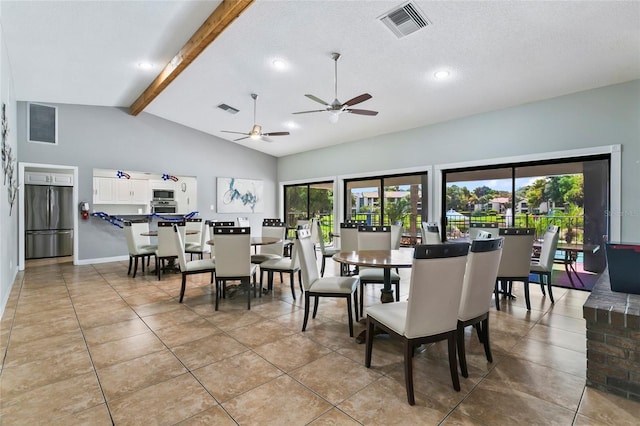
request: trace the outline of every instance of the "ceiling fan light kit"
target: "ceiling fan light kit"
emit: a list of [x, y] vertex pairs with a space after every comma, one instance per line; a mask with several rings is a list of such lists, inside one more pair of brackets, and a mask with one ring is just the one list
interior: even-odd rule
[[243, 140], [249, 138], [253, 140], [259, 141], [272, 142], [269, 136], [283, 136], [291, 134], [287, 131], [275, 132], [262, 133], [262, 127], [256, 123], [256, 107], [258, 94], [252, 93], [251, 96], [253, 100], [254, 104], [254, 123], [250, 132], [248, 133], [222, 130], [221, 132], [228, 133], [244, 135], [244, 136], [233, 140], [235, 141], [233, 142]]
[[341, 55], [336, 52], [334, 52], [330, 55], [334, 62], [334, 101], [330, 104], [323, 100], [311, 94], [305, 94], [306, 97], [325, 106], [325, 109], [314, 110], [294, 112], [293, 114], [302, 114], [327, 111], [331, 114], [329, 118], [332, 123], [336, 123], [340, 114], [344, 112], [353, 114], [374, 116], [378, 114], [377, 111], [349, 108], [352, 106], [363, 102], [372, 98], [371, 94], [365, 93], [351, 99], [344, 103], [340, 103], [338, 99], [337, 93], [338, 79], [337, 62]]

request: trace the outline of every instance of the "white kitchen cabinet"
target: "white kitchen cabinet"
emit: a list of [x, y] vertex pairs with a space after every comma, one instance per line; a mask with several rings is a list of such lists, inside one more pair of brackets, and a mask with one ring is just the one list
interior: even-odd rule
[[177, 213], [189, 213], [193, 211], [197, 211], [197, 179], [194, 177], [181, 177], [175, 186], [175, 199], [177, 203]]
[[67, 186], [73, 186], [73, 175], [71, 174], [56, 173], [42, 172], [25, 172], [25, 184], [42, 185]]
[[151, 189], [151, 190], [156, 189], [162, 189], [175, 190], [175, 182], [171, 180], [149, 180], [149, 185]]
[[150, 200], [148, 181], [139, 179], [114, 179], [116, 182], [115, 189], [116, 187], [116, 204], [148, 204]]
[[93, 180], [93, 189], [94, 187], [93, 202], [95, 204], [115, 204], [116, 200], [116, 196], [115, 189], [116, 179], [112, 178], [100, 177], [95, 177]]

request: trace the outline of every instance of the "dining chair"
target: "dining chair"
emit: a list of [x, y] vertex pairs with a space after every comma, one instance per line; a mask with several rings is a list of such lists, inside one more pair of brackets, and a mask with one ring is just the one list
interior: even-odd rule
[[[391, 250], [392, 245], [391, 236], [391, 228], [388, 226], [359, 226], [358, 231], [358, 250]], [[364, 289], [367, 284], [384, 284], [384, 268], [371, 268], [363, 267], [359, 269], [360, 286], [359, 303], [360, 312], [364, 315], [363, 304], [363, 299]], [[399, 301], [400, 290], [400, 277], [397, 271], [390, 271], [391, 277], [391, 282], [395, 287], [395, 295], [396, 301]]]
[[250, 222], [248, 218], [249, 217], [237, 217], [236, 221], [237, 223], [237, 227], [250, 227]]
[[[186, 253], [190, 254], [193, 261], [193, 254], [198, 254], [200, 259], [204, 259], [204, 253], [211, 253], [211, 247], [206, 243], [210, 238], [209, 221], [204, 222], [199, 218], [186, 219], [186, 231], [193, 230], [200, 231], [196, 234], [190, 235], [185, 231], [185, 249]], [[197, 226], [198, 222], [201, 226]], [[196, 243], [192, 241], [198, 241]]]
[[401, 245], [402, 233], [403, 228], [402, 225], [390, 225], [391, 231], [391, 249], [395, 250], [399, 249]]
[[216, 269], [214, 259], [203, 259], [187, 261], [186, 257], [185, 244], [182, 239], [182, 236], [178, 226], [174, 224], [173, 228], [174, 232], [174, 242], [182, 276], [181, 285], [181, 289], [179, 299], [179, 303], [183, 302], [186, 286], [187, 275], [190, 275], [204, 273], [211, 273], [211, 283], [213, 283]]
[[127, 275], [131, 274], [132, 265], [133, 263], [133, 278], [136, 277], [138, 266], [138, 259], [142, 259], [142, 271], [144, 274], [145, 268], [145, 259], [149, 260], [151, 256], [155, 256], [155, 249], [151, 247], [147, 247], [137, 244], [135, 233], [145, 232], [138, 227], [136, 227], [131, 221], [124, 221], [124, 230], [129, 256], [129, 266]]
[[277, 238], [279, 241], [273, 244], [268, 244], [260, 246], [258, 254], [251, 255], [251, 262], [255, 264], [260, 264], [266, 260], [280, 259], [283, 257], [284, 243], [286, 232], [286, 224], [283, 222], [270, 222], [262, 224], [262, 237]]
[[170, 260], [172, 261], [177, 259], [178, 253], [175, 246], [173, 227], [174, 223], [177, 226], [182, 238], [184, 238], [185, 232], [185, 222], [183, 221], [175, 222], [177, 221], [157, 221], [158, 231], [158, 247], [155, 253], [156, 259], [156, 270], [159, 281], [161, 278], [162, 272], [165, 267], [165, 261]]
[[[340, 224], [340, 252], [354, 251], [358, 251], [358, 227], [362, 225], [362, 223], [355, 221], [348, 221]], [[351, 273], [349, 265], [341, 264], [341, 275], [348, 275]], [[358, 269], [356, 266], [353, 273], [357, 273]]]
[[319, 297], [332, 297], [345, 298], [347, 303], [349, 330], [349, 335], [353, 338], [353, 326], [352, 303], [355, 309], [356, 318], [358, 317], [357, 292], [359, 277], [343, 277], [339, 276], [325, 277], [320, 277], [314, 253], [313, 243], [311, 240], [311, 233], [309, 229], [301, 229], [296, 232], [297, 237], [294, 245], [294, 249], [299, 257], [305, 301], [304, 310], [304, 319], [302, 329], [304, 333], [308, 322], [310, 307], [310, 298], [314, 297], [314, 303], [313, 318], [315, 318], [317, 313], [319, 302]]
[[549, 297], [552, 303], [554, 303], [551, 281], [553, 267], [554, 263], [555, 253], [557, 249], [559, 237], [559, 227], [554, 225], [549, 225], [543, 237], [542, 247], [540, 251], [540, 257], [535, 259], [531, 259], [530, 272], [532, 274], [538, 275], [542, 292], [545, 296], [545, 291], [544, 286], [546, 281], [548, 289]]
[[[215, 263], [216, 269], [216, 299], [215, 310], [218, 311], [218, 302], [221, 291], [224, 298], [226, 291], [226, 285], [227, 281], [240, 281], [242, 286], [246, 287], [247, 293], [247, 306], [250, 311], [251, 304], [251, 279], [255, 274], [257, 266], [250, 261], [251, 254], [250, 227], [230, 227], [216, 226], [214, 229], [214, 240], [216, 251]], [[256, 291], [254, 287], [254, 296]]]
[[487, 360], [490, 364], [493, 360], [490, 347], [489, 332], [489, 312], [502, 251], [503, 238], [495, 238], [493, 239], [477, 239], [472, 241], [467, 259], [457, 324], [457, 350], [461, 373], [463, 377], [468, 377], [468, 372], [466, 360], [464, 335], [466, 327], [472, 325], [476, 329], [479, 340], [483, 344]]
[[133, 220], [128, 222], [131, 224], [134, 239], [136, 246], [147, 249], [150, 248], [154, 250], [157, 248], [157, 244], [152, 244], [150, 235], [141, 235], [144, 233], [149, 233], [150, 229], [149, 223], [149, 219], [141, 219], [139, 220]]
[[469, 228], [469, 238], [472, 240], [477, 239], [480, 233], [484, 232], [492, 235], [490, 236], [494, 238], [498, 237], [498, 232], [499, 224], [495, 222], [471, 222]]
[[492, 237], [492, 233], [484, 230], [481, 230], [477, 232], [474, 238], [471, 239], [473, 240], [477, 239], [482, 240], [491, 239]]
[[378, 327], [391, 335], [399, 338], [403, 344], [405, 381], [408, 404], [415, 405], [413, 382], [413, 361], [414, 349], [419, 345], [444, 340], [448, 341], [449, 366], [454, 389], [459, 392], [460, 388], [456, 357], [456, 339], [458, 314], [469, 247], [469, 243], [452, 243], [448, 244], [420, 245], [415, 247], [408, 301], [378, 304], [370, 306], [367, 310], [365, 366], [370, 369], [372, 356], [374, 327]]
[[296, 300], [295, 288], [294, 283], [296, 273], [297, 273], [301, 292], [303, 292], [302, 281], [302, 277], [298, 258], [295, 247], [292, 250], [291, 257], [283, 257], [279, 259], [271, 259], [260, 263], [260, 286], [259, 295], [262, 296], [263, 286], [263, 273], [267, 272], [267, 289], [272, 292], [273, 288], [273, 274], [276, 272], [280, 273], [281, 280], [283, 283], [282, 274], [285, 273], [289, 274], [290, 284], [293, 299]]
[[[500, 310], [499, 292], [502, 291], [503, 296], [512, 298], [511, 289], [513, 281], [522, 281], [524, 284], [525, 298], [527, 309], [531, 310], [529, 294], [529, 275], [531, 259], [531, 255], [535, 233], [535, 228], [499, 228], [499, 237], [504, 238], [502, 253], [495, 285], [495, 299], [496, 309]], [[500, 282], [502, 289], [500, 290], [498, 285]]]
[[442, 242], [438, 224], [435, 222], [422, 222], [421, 232], [422, 234], [422, 244], [439, 244]]
[[339, 248], [332, 247], [328, 247], [325, 243], [324, 238], [321, 227], [321, 222], [317, 221], [316, 225], [318, 228], [318, 243], [322, 257], [321, 263], [321, 267], [320, 276], [323, 277], [324, 275], [326, 259], [333, 257], [334, 254], [341, 252]]

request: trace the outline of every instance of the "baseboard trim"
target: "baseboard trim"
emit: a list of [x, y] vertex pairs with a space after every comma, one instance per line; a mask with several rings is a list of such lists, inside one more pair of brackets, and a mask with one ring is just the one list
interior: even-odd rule
[[128, 255], [123, 256], [117, 256], [105, 258], [83, 259], [78, 260], [73, 264], [78, 265], [85, 265], [105, 263], [123, 261], [130, 259]]

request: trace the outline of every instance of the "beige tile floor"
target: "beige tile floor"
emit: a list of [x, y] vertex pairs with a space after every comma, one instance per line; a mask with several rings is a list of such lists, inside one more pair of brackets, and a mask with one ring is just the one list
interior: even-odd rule
[[[505, 303], [503, 312], [491, 311], [491, 333], [494, 362], [489, 365], [475, 335], [466, 333], [470, 378], [461, 378], [462, 392], [452, 390], [444, 344], [433, 344], [415, 356], [416, 406], [410, 407], [406, 401], [400, 344], [386, 337], [376, 337], [371, 369], [364, 368], [364, 348], [348, 336], [345, 301], [322, 300], [316, 320], [311, 320], [306, 332], [300, 332], [303, 314], [300, 295], [294, 301], [287, 285], [276, 284], [274, 293], [253, 301], [251, 311], [246, 311], [246, 298], [239, 294], [222, 302], [219, 312], [213, 310], [211, 289], [206, 276], [190, 276], [184, 305], [177, 302], [180, 275], [169, 275], [159, 282], [151, 275], [126, 276], [127, 262], [81, 266], [52, 262], [30, 262], [15, 282], [0, 325], [0, 351], [2, 358], [0, 385], [0, 424], [109, 425], [194, 424], [355, 425], [359, 424], [482, 425], [538, 424], [543, 425], [638, 425], [640, 405], [585, 387], [585, 330], [581, 307], [589, 293], [556, 288], [554, 306], [532, 286], [532, 310], [527, 313], [522, 296]], [[366, 304], [378, 303], [379, 291], [375, 286], [367, 288]], [[402, 295], [408, 292], [409, 270], [403, 270]], [[334, 275], [338, 268], [330, 264], [327, 272]]]

